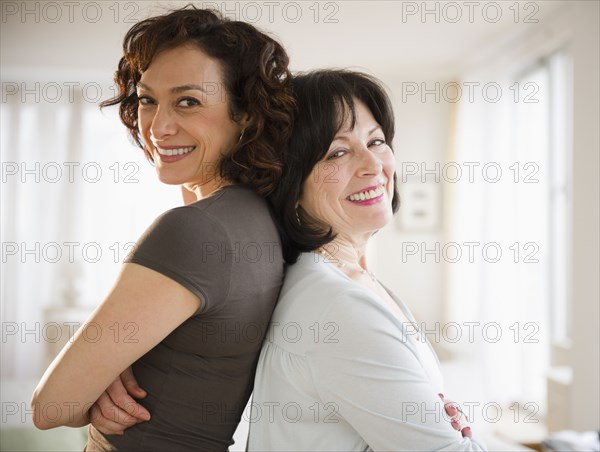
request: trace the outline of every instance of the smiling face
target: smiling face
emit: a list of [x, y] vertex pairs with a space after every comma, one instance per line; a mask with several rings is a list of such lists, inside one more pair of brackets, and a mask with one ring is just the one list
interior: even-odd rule
[[355, 127], [351, 129], [351, 115], [348, 114], [323, 159], [317, 163], [303, 185], [299, 205], [313, 218], [323, 224], [332, 227], [334, 233], [358, 240], [367, 238], [390, 221], [392, 217], [392, 200], [394, 188], [395, 159], [391, 149], [387, 144], [381, 128], [368, 108], [359, 99], [355, 99], [356, 119]]
[[183, 46], [159, 52], [139, 80], [137, 87], [139, 100], [138, 115], [139, 129], [144, 145], [153, 157], [159, 179], [166, 184], [177, 185], [185, 184], [190, 189], [210, 192], [224, 183], [219, 176], [218, 165], [221, 157], [231, 151], [238, 140], [243, 127], [230, 117], [229, 98], [225, 90], [219, 63], [194, 46]]

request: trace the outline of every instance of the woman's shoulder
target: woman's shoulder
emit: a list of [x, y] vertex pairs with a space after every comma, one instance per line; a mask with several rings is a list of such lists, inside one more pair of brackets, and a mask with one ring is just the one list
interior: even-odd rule
[[281, 297], [294, 296], [298, 293], [314, 294], [313, 300], [319, 300], [320, 304], [331, 304], [339, 299], [374, 297], [369, 291], [352, 280], [333, 264], [321, 255], [311, 252], [302, 253], [296, 263], [288, 266], [286, 270], [286, 277]]
[[239, 237], [238, 226], [239, 222], [232, 218], [228, 218], [220, 213], [228, 208], [219, 207], [223, 204], [229, 204], [220, 192], [213, 196], [184, 206], [174, 207], [160, 214], [138, 239], [133, 255], [164, 256], [169, 255], [176, 261], [181, 261], [184, 257], [203, 256], [214, 247], [223, 245], [228, 248]]
[[321, 255], [311, 252], [301, 253], [296, 263], [286, 267], [286, 277], [280, 298], [294, 297], [295, 298], [302, 294], [302, 296], [314, 300], [332, 300], [340, 296], [350, 296], [356, 289], [353, 283], [339, 270], [333, 265], [329, 263]]
[[302, 253], [296, 263], [287, 267], [284, 282], [272, 320], [284, 323], [294, 322], [308, 325], [337, 318], [342, 314], [346, 316], [362, 317], [365, 311], [380, 310], [382, 305], [377, 300], [377, 296], [351, 280], [333, 265], [324, 261], [322, 256], [312, 253]]
[[231, 185], [223, 188], [213, 195], [209, 197], [184, 206], [175, 207], [166, 211], [156, 219], [155, 224], [171, 225], [179, 231], [191, 230], [195, 233], [201, 232], [205, 234], [223, 237], [235, 235], [235, 230], [242, 229], [247, 232], [267, 229], [272, 235], [275, 229], [266, 201], [260, 196], [250, 189], [239, 185]]
[[158, 216], [147, 230], [144, 236], [161, 234], [160, 235], [170, 236], [174, 239], [178, 238], [184, 240], [190, 239], [190, 236], [195, 237], [199, 234], [203, 237], [213, 237], [216, 239], [226, 239], [228, 235], [227, 232], [227, 223], [207, 210], [200, 208], [195, 203], [190, 205], [174, 207], [164, 212]]
[[237, 184], [223, 187], [209, 197], [190, 204], [186, 207], [197, 210], [210, 212], [216, 214], [223, 212], [231, 212], [231, 209], [240, 209], [236, 212], [243, 212], [257, 207], [262, 208], [267, 208], [266, 200], [251, 189], [247, 187]]
[[322, 325], [333, 322], [337, 324], [354, 325], [357, 331], [371, 328], [376, 325], [381, 329], [395, 332], [402, 335], [407, 334], [406, 327], [377, 294], [353, 281], [334, 265], [325, 261], [322, 256], [312, 253], [302, 253], [298, 262], [287, 267], [283, 287], [272, 319], [280, 324], [297, 323], [304, 328], [317, 324]]
[[195, 211], [195, 215], [204, 216], [219, 224], [228, 231], [233, 231], [237, 230], [245, 235], [265, 235], [279, 237], [276, 231], [276, 227], [270, 210], [266, 200], [251, 189], [241, 185], [231, 185], [222, 188], [214, 195], [186, 206], [191, 211]]

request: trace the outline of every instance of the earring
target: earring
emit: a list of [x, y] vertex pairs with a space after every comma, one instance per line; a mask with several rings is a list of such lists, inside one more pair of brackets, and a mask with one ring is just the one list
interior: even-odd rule
[[297, 219], [298, 225], [301, 225], [300, 216], [299, 218], [298, 209], [298, 205], [296, 205], [295, 210], [296, 217]]
[[242, 139], [244, 135], [245, 129], [243, 129], [240, 134], [238, 141], [238, 143], [241, 142]]

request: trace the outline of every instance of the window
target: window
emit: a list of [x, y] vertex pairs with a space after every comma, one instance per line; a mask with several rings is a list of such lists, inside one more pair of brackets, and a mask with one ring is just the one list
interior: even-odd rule
[[472, 359], [481, 362], [481, 377], [485, 380], [489, 399], [509, 405], [515, 402], [535, 404], [540, 415], [545, 411], [547, 373], [551, 364], [552, 343], [569, 338], [569, 306], [567, 297], [569, 258], [568, 242], [569, 194], [571, 114], [570, 59], [568, 51], [556, 51], [521, 68], [498, 68], [493, 72], [485, 70], [473, 75], [474, 80], [495, 82], [504, 89], [502, 98], [495, 102], [459, 102], [455, 149], [457, 162], [476, 162], [481, 167], [495, 168], [485, 178], [469, 183], [454, 184], [451, 190], [452, 210], [449, 228], [451, 240], [460, 243], [477, 242], [482, 250], [487, 244], [502, 253], [500, 260], [490, 253], [482, 259], [447, 266], [448, 284], [447, 294], [449, 318], [453, 321], [475, 321], [483, 328], [496, 324], [502, 337], [495, 341], [493, 337], [481, 337], [469, 348], [460, 348], [461, 357], [468, 349]]

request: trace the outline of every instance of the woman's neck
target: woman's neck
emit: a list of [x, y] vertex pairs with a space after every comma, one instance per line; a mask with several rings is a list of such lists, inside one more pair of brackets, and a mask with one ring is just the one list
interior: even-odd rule
[[366, 252], [367, 239], [361, 241], [353, 240], [340, 234], [332, 241], [324, 245], [320, 249], [320, 254], [324, 255], [332, 262], [348, 268], [360, 268], [367, 271]]
[[192, 203], [209, 197], [222, 188], [234, 184], [230, 181], [222, 178], [215, 178], [202, 183], [184, 184], [182, 186], [182, 193], [185, 206]]

